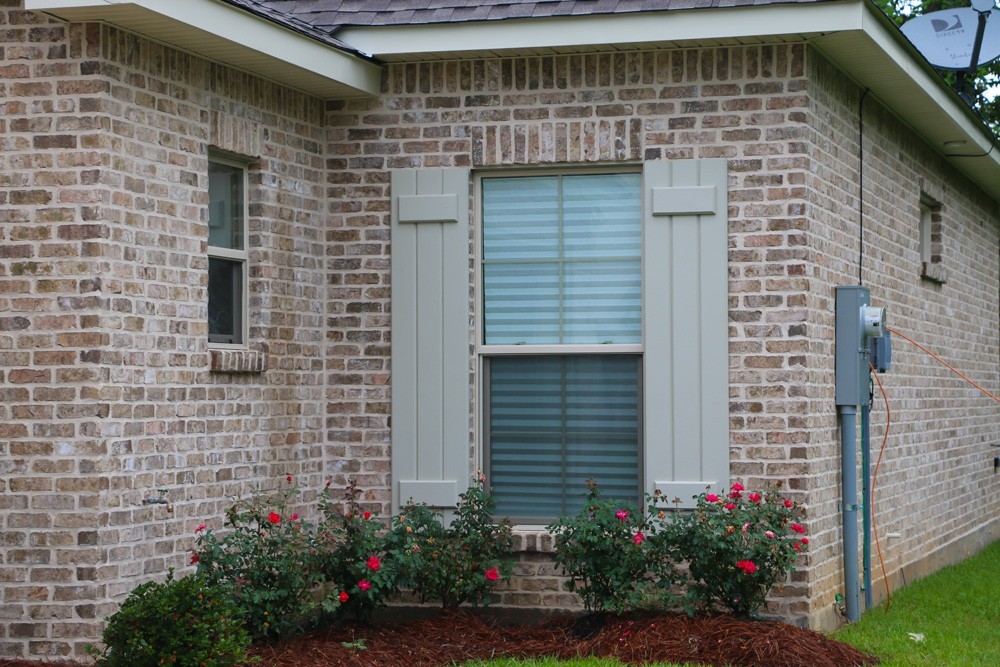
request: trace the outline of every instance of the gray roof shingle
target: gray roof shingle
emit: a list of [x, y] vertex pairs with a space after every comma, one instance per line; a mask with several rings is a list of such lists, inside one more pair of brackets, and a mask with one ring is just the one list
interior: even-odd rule
[[601, 14], [614, 14], [655, 11], [781, 4], [793, 4], [836, 1], [832, 0], [223, 0], [229, 3], [304, 32], [309, 30], [330, 35], [338, 28], [346, 26], [379, 26], [501, 20]]

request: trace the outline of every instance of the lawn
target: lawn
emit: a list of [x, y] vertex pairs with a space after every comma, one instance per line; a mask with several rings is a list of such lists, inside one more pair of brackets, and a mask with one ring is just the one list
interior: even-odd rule
[[1000, 540], [977, 555], [957, 565], [945, 569], [892, 593], [889, 609], [883, 605], [864, 614], [858, 623], [842, 628], [833, 637], [878, 656], [885, 667], [966, 667], [978, 665], [1000, 666]]
[[[879, 657], [884, 667], [967, 667], [1000, 665], [1000, 540], [973, 557], [893, 592], [888, 609], [884, 604], [865, 613], [860, 621], [833, 633], [833, 637]], [[622, 663], [607, 659], [586, 659], [567, 661], [548, 659], [522, 661], [505, 659], [486, 662], [469, 662], [462, 667], [619, 667]], [[695, 667], [660, 663], [654, 667]]]

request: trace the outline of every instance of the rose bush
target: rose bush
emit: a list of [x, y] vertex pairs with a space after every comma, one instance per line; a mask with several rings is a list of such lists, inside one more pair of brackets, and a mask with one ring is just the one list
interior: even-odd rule
[[494, 522], [495, 505], [491, 494], [484, 487], [485, 478], [480, 474], [460, 498], [450, 525], [446, 525], [443, 515], [424, 505], [408, 502], [393, 521], [387, 537], [387, 557], [393, 564], [401, 586], [413, 592], [421, 601], [436, 600], [448, 609], [465, 603], [490, 604], [492, 591], [501, 579], [508, 580], [513, 568], [513, 537], [509, 521]]
[[646, 508], [640, 511], [631, 504], [603, 498], [597, 483], [589, 482], [586, 505], [575, 518], [562, 517], [547, 527], [555, 536], [557, 563], [570, 578], [567, 587], [580, 595], [587, 610], [593, 612], [620, 612], [643, 608], [664, 608], [673, 601], [672, 587], [677, 582], [677, 573], [665, 550], [659, 548], [658, 532], [661, 525], [651, 496], [645, 496]]
[[699, 608], [723, 608], [744, 616], [752, 615], [762, 607], [771, 588], [786, 578], [798, 556], [808, 547], [809, 539], [801, 536], [806, 529], [794, 520], [803, 512], [798, 505], [775, 491], [746, 492], [742, 484], [734, 483], [727, 495], [704, 493], [696, 497], [697, 505], [693, 511], [676, 513], [664, 528], [662, 547], [673, 561], [688, 563], [688, 578], [685, 605], [690, 613]]

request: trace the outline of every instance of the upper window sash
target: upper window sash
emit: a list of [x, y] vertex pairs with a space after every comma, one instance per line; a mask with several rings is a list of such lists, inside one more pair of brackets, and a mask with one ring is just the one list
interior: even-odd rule
[[[223, 279], [223, 285], [213, 281], [213, 271], [209, 275], [209, 304], [218, 311], [220, 299], [223, 303], [224, 313], [210, 313], [209, 342], [212, 346], [242, 348], [248, 339], [246, 221], [248, 217], [248, 172], [246, 163], [211, 155], [209, 159], [209, 220], [208, 257], [234, 265], [235, 271], [230, 271]], [[222, 317], [217, 321], [228, 323], [223, 327], [226, 331], [213, 330], [212, 317]]]
[[479, 178], [481, 198], [480, 277], [481, 345], [491, 348], [504, 347], [599, 346], [602, 352], [615, 345], [641, 346], [642, 338], [642, 218], [641, 173], [615, 171], [599, 173], [488, 175]]

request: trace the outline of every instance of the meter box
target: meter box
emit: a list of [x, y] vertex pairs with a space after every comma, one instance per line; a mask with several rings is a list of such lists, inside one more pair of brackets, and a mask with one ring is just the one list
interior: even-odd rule
[[885, 330], [886, 316], [885, 309], [870, 306], [870, 290], [862, 286], [836, 286], [835, 368], [836, 376], [836, 404], [851, 406], [866, 404], [868, 399], [869, 380], [870, 342], [881, 338]]

